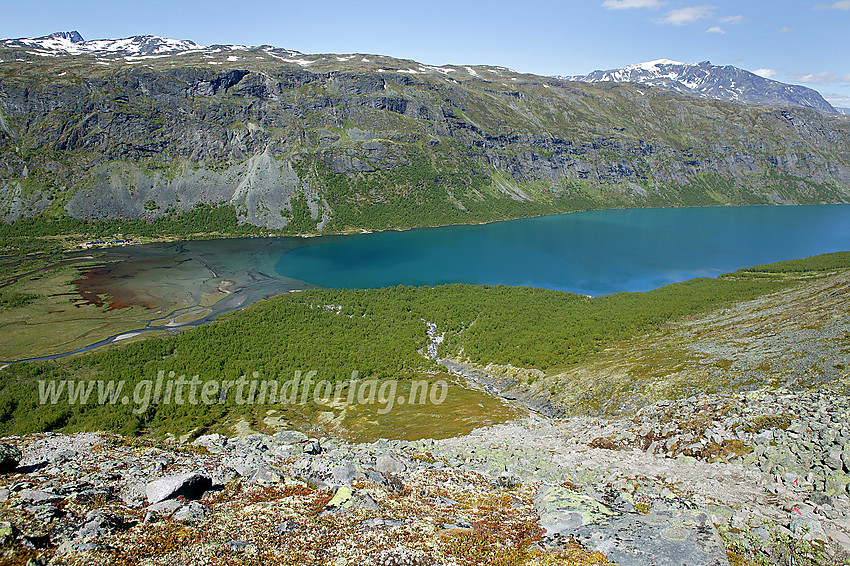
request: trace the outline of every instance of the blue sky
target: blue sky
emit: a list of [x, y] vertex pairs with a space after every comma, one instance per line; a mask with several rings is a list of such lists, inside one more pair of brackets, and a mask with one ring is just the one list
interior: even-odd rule
[[716, 64], [732, 64], [779, 80], [815, 87], [836, 105], [850, 107], [850, 0], [801, 1], [781, 0], [583, 0], [468, 1], [432, 0], [428, 2], [308, 0], [289, 1], [151, 0], [140, 2], [43, 0], [26, 2], [0, 0], [0, 36], [8, 38], [44, 35], [54, 31], [77, 29], [86, 39], [115, 38], [144, 33], [197, 41], [202, 44], [270, 44], [309, 53], [375, 53], [413, 59], [428, 64], [493, 64], [542, 75], [578, 74], [661, 58], [690, 62], [708, 60]]

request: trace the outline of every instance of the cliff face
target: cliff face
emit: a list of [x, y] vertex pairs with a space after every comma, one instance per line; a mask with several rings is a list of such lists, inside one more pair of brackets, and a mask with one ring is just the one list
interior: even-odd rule
[[34, 215], [92, 218], [151, 218], [187, 210], [199, 203], [232, 204], [240, 220], [264, 227], [304, 232], [477, 221], [577, 209], [616, 206], [850, 202], [850, 118], [805, 109], [756, 107], [692, 98], [638, 85], [586, 84], [521, 74], [499, 67], [437, 67], [372, 55], [303, 55], [271, 48], [210, 48], [205, 51], [139, 57], [47, 56], [7, 45], [0, 52], [0, 215], [8, 221]]

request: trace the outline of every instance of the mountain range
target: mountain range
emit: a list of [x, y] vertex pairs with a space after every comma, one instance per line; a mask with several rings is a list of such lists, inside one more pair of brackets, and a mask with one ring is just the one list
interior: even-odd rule
[[798, 106], [811, 108], [828, 113], [839, 112], [815, 90], [802, 86], [782, 83], [733, 66], [717, 66], [707, 61], [696, 63], [684, 63], [663, 59], [608, 70], [597, 70], [582, 76], [562, 77], [571, 80], [590, 82], [630, 82], [659, 87], [694, 96], [751, 104], [775, 106]]
[[228, 208], [240, 223], [291, 233], [339, 232], [482, 221], [593, 208], [645, 206], [850, 202], [850, 118], [808, 105], [781, 107], [734, 103], [633, 82], [582, 82], [534, 75], [490, 65], [431, 65], [375, 54], [307, 54], [274, 46], [202, 45], [189, 41], [148, 36], [87, 41], [74, 31], [37, 38], [0, 40], [0, 218], [151, 219], [178, 216], [202, 205]]

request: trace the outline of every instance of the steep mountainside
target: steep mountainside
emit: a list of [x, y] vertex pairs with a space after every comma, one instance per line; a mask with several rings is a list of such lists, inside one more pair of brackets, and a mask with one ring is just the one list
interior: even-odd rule
[[816, 90], [797, 85], [791, 85], [772, 80], [733, 66], [716, 66], [707, 61], [696, 63], [682, 63], [665, 59], [653, 61], [605, 71], [596, 70], [584, 76], [564, 77], [568, 79], [589, 82], [631, 82], [660, 87], [690, 95], [742, 103], [775, 106], [797, 106], [816, 109], [826, 113], [838, 113]]
[[0, 44], [0, 214], [7, 222], [25, 216], [150, 219], [187, 211], [201, 203], [229, 206], [242, 222], [297, 233], [482, 221], [588, 208], [630, 206], [850, 202], [850, 119], [802, 108], [769, 108], [698, 99], [640, 85], [579, 83], [519, 73], [499, 66], [433, 66], [375, 55], [307, 55], [275, 47], [201, 46], [146, 36], [117, 40], [83, 41], [72, 33], [35, 40], [8, 40]]

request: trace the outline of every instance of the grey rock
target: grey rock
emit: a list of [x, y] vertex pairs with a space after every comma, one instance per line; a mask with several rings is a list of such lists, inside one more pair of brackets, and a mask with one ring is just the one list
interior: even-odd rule
[[790, 513], [790, 529], [793, 534], [798, 537], [810, 540], [826, 541], [827, 537], [825, 533], [823, 525], [820, 520], [809, 511], [796, 506]]
[[403, 526], [403, 521], [382, 518], [380, 517], [375, 517], [363, 521], [360, 525], [361, 528], [371, 529], [382, 528], [388, 528]]
[[369, 511], [380, 511], [380, 505], [376, 502], [372, 496], [368, 494], [354, 493], [349, 501], [344, 506], [345, 508], [358, 509]]
[[251, 482], [259, 484], [276, 484], [281, 482], [282, 478], [280, 474], [263, 466], [261, 466], [250, 478]]
[[289, 520], [286, 520], [279, 524], [275, 527], [275, 531], [282, 535], [297, 531], [302, 527], [293, 521]]
[[128, 525], [121, 516], [111, 513], [99, 510], [91, 511], [87, 516], [85, 523], [76, 534], [75, 538], [81, 541], [98, 538], [128, 529]]
[[274, 442], [283, 445], [291, 445], [306, 442], [308, 439], [307, 435], [298, 431], [281, 431], [272, 435]]
[[4, 502], [7, 501], [10, 495], [10, 490], [3, 488], [5, 489], [0, 489], [0, 502]]
[[228, 542], [227, 541], [226, 545], [229, 549], [233, 551], [238, 552], [244, 551], [247, 547], [251, 546], [249, 542], [241, 540], [232, 540]]
[[212, 481], [208, 476], [195, 472], [188, 473], [167, 477], [148, 483], [145, 489], [147, 499], [149, 503], [157, 503], [161, 501], [179, 496], [182, 496], [188, 499], [197, 499], [206, 491], [212, 487]]
[[505, 489], [513, 489], [521, 485], [521, 479], [517, 476], [508, 472], [502, 472], [496, 479], [494, 483], [497, 487]]
[[581, 525], [599, 523], [606, 517], [615, 515], [606, 505], [588, 496], [567, 489], [562, 487], [544, 484], [535, 495], [534, 502], [535, 508], [540, 518], [540, 524], [549, 536], [570, 532]]
[[20, 498], [25, 502], [36, 503], [55, 503], [63, 500], [64, 496], [54, 493], [45, 491], [25, 489], [19, 493]]
[[316, 458], [308, 460], [306, 468], [303, 468], [302, 477], [319, 486], [328, 487], [338, 487], [346, 485], [350, 485], [353, 480], [358, 479], [362, 479], [366, 476], [357, 467], [353, 462], [347, 461], [339, 462], [330, 460], [323, 458]]
[[192, 444], [206, 448], [210, 453], [220, 453], [225, 451], [228, 443], [227, 437], [216, 433], [217, 434], [202, 435], [195, 439]]
[[322, 453], [322, 447], [319, 440], [314, 439], [308, 441], [304, 446], [303, 450], [305, 454], [313, 455], [317, 455]]
[[58, 451], [51, 452], [48, 456], [48, 460], [51, 465], [57, 466], [61, 466], [67, 463], [73, 462], [78, 455], [77, 451], [71, 450], [56, 450]]
[[383, 453], [376, 458], [375, 470], [383, 474], [402, 474], [407, 470], [407, 466], [400, 460], [389, 454]]
[[0, 543], [5, 542], [5, 540], [14, 537], [17, 533], [17, 529], [11, 522], [5, 521], [0, 521]]
[[190, 501], [190, 502], [182, 506], [173, 513], [172, 518], [178, 521], [199, 521], [204, 519], [208, 511], [208, 507], [196, 501]]
[[749, 531], [752, 536], [760, 543], [763, 545], [766, 545], [771, 542], [771, 536], [770, 532], [767, 528], [763, 527], [757, 527]]
[[167, 499], [151, 505], [146, 508], [147, 512], [153, 513], [158, 516], [166, 517], [170, 517], [184, 505], [180, 501], [173, 499]]
[[3, 443], [0, 443], [0, 473], [9, 473], [15, 470], [21, 460], [22, 456], [21, 452], [15, 447], [11, 445]]
[[655, 508], [646, 515], [613, 510], [590, 496], [558, 486], [544, 484], [537, 492], [534, 503], [549, 541], [559, 536], [573, 536], [581, 543], [602, 553], [611, 561], [624, 566], [644, 566], [648, 564], [663, 566], [698, 565], [711, 566], [728, 564], [725, 550], [713, 525], [705, 513], [682, 510]]
[[824, 464], [833, 470], [843, 470], [842, 453], [838, 450], [832, 450], [824, 455], [823, 460]]
[[682, 564], [706, 566], [727, 565], [726, 551], [715, 529], [705, 514], [686, 510], [669, 510], [645, 514], [627, 513], [614, 518], [604, 526], [596, 527], [588, 526], [579, 528], [576, 537], [580, 542], [602, 553], [611, 561], [623, 566], [643, 566], [647, 564], [662, 566], [678, 566]]

